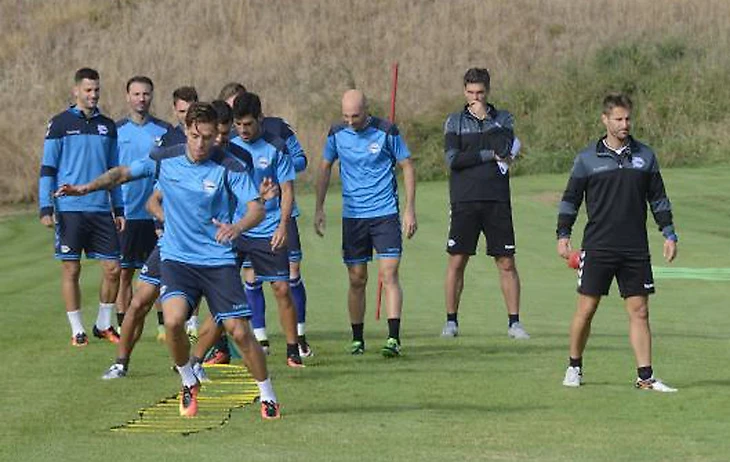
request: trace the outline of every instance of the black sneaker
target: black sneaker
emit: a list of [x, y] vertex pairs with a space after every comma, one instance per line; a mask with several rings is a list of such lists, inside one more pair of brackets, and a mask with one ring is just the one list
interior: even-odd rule
[[88, 338], [86, 333], [84, 331], [72, 336], [71, 344], [74, 346], [78, 347], [82, 347], [88, 345]]
[[110, 326], [109, 328], [104, 330], [100, 330], [94, 325], [92, 332], [95, 337], [101, 339], [105, 339], [112, 343], [116, 344], [120, 342], [120, 337], [114, 328]]
[[298, 347], [300, 356], [304, 358], [313, 356], [314, 354], [304, 335], [300, 335], [302, 336], [298, 336]]

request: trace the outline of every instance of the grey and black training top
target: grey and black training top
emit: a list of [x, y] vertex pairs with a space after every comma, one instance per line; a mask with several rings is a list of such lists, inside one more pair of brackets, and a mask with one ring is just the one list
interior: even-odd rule
[[559, 206], [557, 233], [558, 238], [569, 237], [581, 204], [585, 197], [588, 221], [583, 236], [582, 249], [639, 252], [648, 252], [648, 242], [646, 229], [647, 203], [650, 207], [655, 221], [666, 238], [676, 240], [672, 218], [671, 204], [666, 194], [657, 159], [651, 148], [631, 138], [626, 146], [618, 153], [605, 145], [604, 138], [586, 148], [576, 156], [570, 178]]
[[450, 199], [451, 203], [485, 201], [510, 202], [509, 172], [505, 169], [500, 169], [493, 152], [487, 148], [486, 137], [488, 132], [497, 126], [513, 130], [513, 117], [509, 112], [495, 109], [493, 105], [487, 105], [487, 117], [483, 120], [479, 120], [465, 107], [462, 111], [450, 114], [444, 124], [445, 142], [445, 161], [450, 170], [449, 183]]

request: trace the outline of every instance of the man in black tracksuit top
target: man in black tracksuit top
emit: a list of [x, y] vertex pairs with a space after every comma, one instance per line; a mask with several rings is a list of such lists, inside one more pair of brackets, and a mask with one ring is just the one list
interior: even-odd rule
[[520, 282], [514, 259], [515, 243], [510, 199], [509, 164], [518, 153], [520, 146], [513, 133], [513, 116], [506, 111], [498, 110], [486, 101], [491, 77], [486, 69], [472, 68], [467, 71], [464, 77], [464, 92], [467, 104], [463, 110], [449, 115], [445, 123], [445, 159], [450, 171], [450, 227], [446, 250], [449, 256], [445, 285], [447, 320], [442, 332], [442, 337], [453, 337], [458, 335], [458, 325], [457, 314], [464, 282], [464, 272], [470, 256], [474, 255], [480, 234], [484, 233], [487, 243], [487, 254], [494, 257], [509, 318], [508, 337], [526, 340], [530, 337], [519, 322]]
[[615, 276], [630, 319], [630, 338], [637, 364], [636, 388], [665, 392], [677, 391], [654, 377], [651, 365], [651, 336], [648, 318], [648, 295], [655, 292], [646, 229], [647, 203], [665, 239], [663, 254], [668, 263], [675, 259], [677, 238], [672, 221], [671, 204], [666, 194], [657, 159], [651, 148], [630, 137], [631, 100], [624, 94], [610, 94], [604, 99], [602, 119], [608, 135], [582, 150], [575, 159], [570, 178], [559, 207], [557, 231], [559, 256], [567, 259], [571, 251], [570, 236], [581, 203], [585, 197], [588, 220], [584, 232], [578, 274], [578, 302], [570, 330], [570, 358], [563, 385], [576, 388], [582, 384], [582, 356], [590, 331], [591, 321], [602, 296], [607, 294], [612, 281]]

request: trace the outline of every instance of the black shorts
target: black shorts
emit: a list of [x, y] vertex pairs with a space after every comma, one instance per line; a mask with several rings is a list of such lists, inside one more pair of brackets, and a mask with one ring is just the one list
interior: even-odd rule
[[581, 258], [578, 273], [578, 293], [585, 295], [596, 296], [608, 295], [610, 286], [615, 276], [619, 287], [620, 294], [622, 298], [652, 294], [655, 290], [650, 258], [649, 253], [625, 253], [609, 251], [585, 250], [581, 252]]
[[513, 226], [511, 206], [509, 202], [481, 201], [477, 202], [459, 202], [451, 204], [449, 232], [446, 251], [450, 254], [467, 255], [475, 255], [479, 237], [482, 232], [485, 236], [487, 245], [486, 254], [490, 256], [511, 256], [515, 254], [515, 238]]
[[160, 287], [161, 269], [160, 249], [159, 246], [155, 246], [152, 252], [141, 269], [139, 275], [139, 280]]
[[132, 268], [141, 269], [157, 244], [157, 235], [155, 231], [155, 225], [153, 220], [127, 220], [125, 226], [124, 231], [120, 234], [121, 252], [121, 268]]
[[216, 322], [221, 323], [224, 319], [239, 318], [247, 318], [251, 316], [251, 311], [247, 303], [238, 268], [234, 265], [208, 267], [167, 260], [162, 262], [162, 285], [160, 289], [160, 300], [163, 304], [167, 299], [175, 297], [182, 297], [186, 299], [190, 311], [196, 307], [201, 297], [205, 297], [211, 314]]
[[287, 237], [288, 257], [290, 262], [298, 262], [302, 260], [303, 256], [301, 248], [301, 244], [297, 221], [296, 217], [292, 217], [288, 224], [287, 233]]
[[252, 268], [256, 274], [257, 280], [270, 282], [283, 280], [289, 281], [289, 255], [288, 248], [285, 246], [274, 251], [271, 250], [270, 238], [252, 238], [241, 236], [234, 241], [234, 248], [237, 253], [237, 258], [239, 265], [245, 268]]
[[342, 218], [342, 244], [343, 260], [346, 265], [355, 265], [372, 261], [373, 249], [377, 252], [377, 258], [391, 258], [400, 259], [402, 252], [402, 237], [400, 220], [398, 214], [386, 215], [388, 216], [369, 218]]
[[102, 212], [98, 213], [92, 212], [60, 212], [56, 214], [55, 237], [55, 258], [61, 260], [80, 260], [82, 251], [85, 252], [87, 259], [119, 260], [119, 242], [115, 224], [111, 213]]

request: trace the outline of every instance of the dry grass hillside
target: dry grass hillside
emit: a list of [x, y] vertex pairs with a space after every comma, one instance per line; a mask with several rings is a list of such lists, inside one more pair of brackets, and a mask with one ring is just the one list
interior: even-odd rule
[[[498, 101], [516, 112], [518, 123], [524, 118], [523, 142], [535, 152], [569, 152], [577, 141], [553, 144], [549, 139], [563, 136], [557, 130], [569, 130], [572, 117], [584, 117], [575, 123], [592, 130], [596, 101], [612, 81], [580, 94], [580, 84], [611, 73], [614, 66], [641, 66], [645, 44], [657, 54], [648, 55], [650, 76], [671, 76], [663, 93], [652, 94], [652, 88], [634, 87], [642, 102], [654, 109], [659, 126], [665, 112], [682, 111], [689, 98], [717, 105], [726, 104], [722, 91], [728, 68], [730, 2], [723, 0], [512, 0], [400, 0], [363, 2], [350, 0], [219, 0], [197, 1], [159, 0], [79, 0], [55, 2], [36, 0], [0, 0], [0, 88], [6, 97], [0, 116], [0, 152], [3, 174], [0, 178], [0, 197], [4, 202], [32, 201], [46, 120], [67, 104], [73, 71], [82, 66], [96, 67], [102, 74], [102, 109], [116, 118], [124, 114], [124, 82], [133, 74], [147, 74], [156, 82], [155, 114], [170, 119], [170, 91], [182, 84], [195, 84], [205, 99], [213, 97], [223, 83], [237, 79], [262, 96], [266, 113], [284, 116], [296, 127], [310, 156], [317, 157], [329, 123], [338, 116], [339, 94], [354, 84], [372, 97], [376, 108], [388, 104], [390, 62], [400, 62], [399, 119], [416, 148], [434, 151], [445, 110], [458, 104], [463, 71], [470, 66], [488, 66], [493, 72], [493, 92]], [[720, 146], [727, 121], [726, 110], [717, 107], [703, 123], [704, 109], [698, 109], [685, 136], [703, 135]], [[549, 106], [550, 97], [587, 106], [587, 112], [567, 116], [561, 106]], [[685, 89], [674, 90], [675, 74], [682, 77]], [[717, 76], [719, 84], [705, 84], [706, 76]], [[647, 124], [655, 119], [646, 111]], [[560, 124], [547, 120], [562, 117]], [[663, 127], [670, 132], [679, 128]]]

